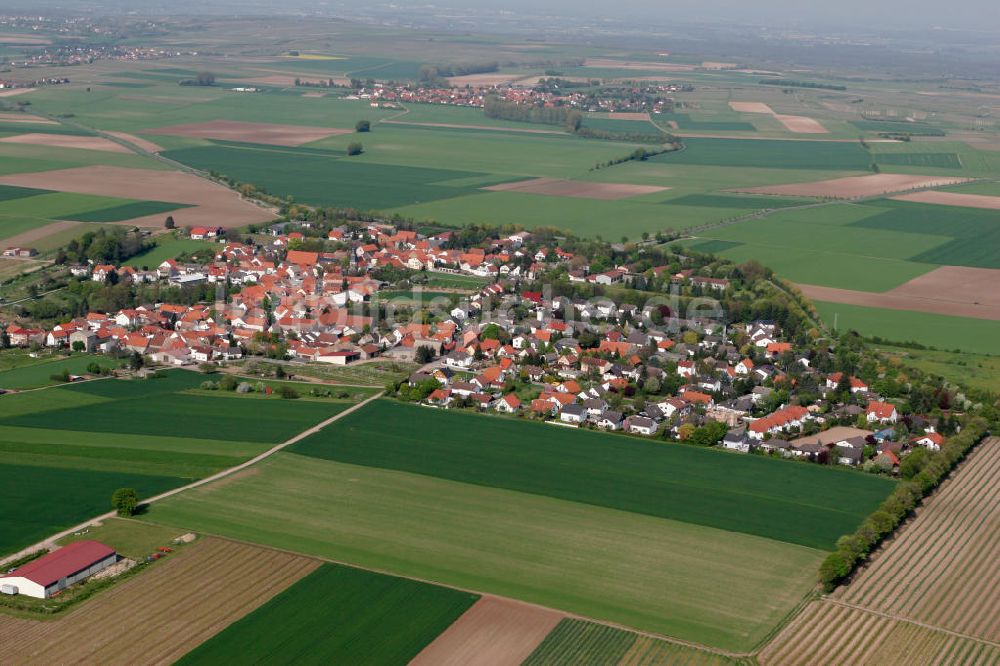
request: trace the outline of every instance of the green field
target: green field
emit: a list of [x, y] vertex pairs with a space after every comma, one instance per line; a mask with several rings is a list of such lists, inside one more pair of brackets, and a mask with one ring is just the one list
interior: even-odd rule
[[[791, 465], [765, 458], [737, 457], [710, 450], [559, 428], [514, 419], [485, 417], [467, 413], [447, 413], [381, 399], [289, 449], [296, 453], [356, 465], [371, 466], [596, 505], [764, 537], [820, 549], [832, 549], [836, 538], [853, 530], [892, 488], [883, 479], [853, 474], [835, 474], [815, 466]], [[842, 494], [836, 506], [814, 502], [816, 495]], [[474, 444], [458, 436], [440, 436], [447, 431], [479, 433]], [[732, 505], [752, 500], [755, 511], [733, 514]]]
[[882, 132], [908, 134], [915, 136], [945, 136], [945, 131], [939, 128], [924, 124], [895, 121], [861, 120], [863, 121], [851, 121], [850, 124], [859, 129], [868, 132]]
[[[81, 522], [97, 514], [111, 510], [111, 496], [115, 489], [126, 486], [136, 488], [141, 497], [148, 497], [185, 483], [185, 479], [169, 476], [155, 476], [126, 471], [111, 472], [80, 468], [54, 468], [39, 466], [13, 464], [7, 461], [11, 458], [5, 450], [0, 472], [4, 479], [0, 492], [0, 555], [9, 553], [36, 542], [57, 531]], [[0, 441], [0, 447], [7, 443]]]
[[750, 649], [811, 590], [823, 551], [748, 535], [548, 497], [282, 452], [262, 463], [258, 472], [233, 482], [203, 486], [152, 506], [148, 519], [157, 523], [260, 543], [392, 573], [520, 599], [634, 627], [730, 649]]
[[910, 311], [888, 310], [835, 303], [815, 302], [817, 311], [828, 325], [833, 325], [835, 318], [840, 331], [854, 330], [867, 337], [878, 337], [891, 342], [913, 342], [943, 350], [960, 350], [977, 354], [1000, 354], [1000, 322], [982, 319], [958, 317]]
[[25, 355], [8, 352], [0, 356], [0, 360], [9, 356], [13, 362], [2, 364], [4, 369], [0, 371], [0, 388], [21, 390], [37, 388], [61, 383], [61, 381], [52, 379], [52, 375], [61, 373], [65, 370], [72, 374], [80, 375], [87, 374], [87, 366], [94, 363], [104, 368], [115, 368], [121, 364], [116, 359], [104, 356], [80, 354], [64, 357], [60, 356], [44, 357], [33, 359]]
[[866, 170], [871, 162], [871, 157], [860, 145], [852, 143], [788, 140], [754, 140], [711, 138], [685, 138], [685, 150], [655, 156], [649, 161], [710, 166], [733, 166], [749, 168], [847, 170]]
[[[171, 371], [165, 379], [129, 380], [108, 379], [9, 395], [0, 398], [0, 457], [8, 480], [0, 491], [0, 554], [19, 548], [55, 531], [110, 509], [110, 494], [118, 487], [135, 486], [144, 498], [233, 466], [353, 404], [348, 400], [312, 400], [253, 399], [215, 393], [189, 394], [205, 377], [192, 372]], [[29, 384], [63, 367], [60, 360], [0, 372], [0, 377], [12, 375]], [[110, 359], [98, 359], [105, 366]]]
[[[473, 177], [484, 177], [488, 174], [433, 168], [408, 167], [370, 163], [345, 158], [332, 152], [324, 154], [298, 149], [222, 145], [167, 151], [164, 156], [202, 170], [219, 172], [239, 181], [265, 186], [271, 193], [294, 196], [298, 200], [315, 205], [353, 207], [361, 209], [390, 208], [458, 196], [476, 189], [442, 185], [441, 182]], [[385, 188], [384, 183], [393, 183], [393, 188]]]
[[407, 579], [398, 578], [338, 565], [326, 564], [288, 588], [253, 612], [237, 621], [178, 661], [182, 665], [234, 663], [303, 664], [357, 664], [394, 666], [407, 663], [469, 608], [478, 599], [477, 595]]

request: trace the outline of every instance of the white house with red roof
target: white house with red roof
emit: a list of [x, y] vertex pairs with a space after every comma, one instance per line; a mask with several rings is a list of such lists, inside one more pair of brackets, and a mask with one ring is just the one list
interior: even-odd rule
[[896, 423], [898, 419], [898, 415], [895, 406], [889, 403], [878, 401], [870, 401], [866, 410], [866, 418], [869, 423], [877, 422], [880, 423]]

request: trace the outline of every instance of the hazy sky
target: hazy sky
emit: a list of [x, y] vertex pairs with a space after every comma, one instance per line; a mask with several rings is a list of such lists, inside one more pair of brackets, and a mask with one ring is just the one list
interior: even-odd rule
[[1000, 31], [1000, 4], [995, 0], [858, 0], [686, 0], [616, 0], [612, 2], [589, 0], [436, 0], [395, 0], [398, 5], [415, 6], [435, 4], [443, 6], [510, 8], [520, 11], [545, 9], [591, 15], [621, 12], [634, 16], [646, 12], [660, 19], [678, 18], [684, 20], [702, 19], [760, 23], [776, 20], [792, 23], [821, 24], [825, 22], [854, 26], [907, 27], [958, 27], [977, 30]]

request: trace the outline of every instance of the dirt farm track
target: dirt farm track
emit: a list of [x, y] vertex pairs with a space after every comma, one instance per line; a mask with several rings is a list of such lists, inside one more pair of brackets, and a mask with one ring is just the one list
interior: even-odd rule
[[210, 538], [204, 538], [183, 548], [152, 569], [99, 594], [60, 617], [43, 621], [0, 616], [0, 664], [94, 664], [130, 666], [136, 664], [170, 664], [238, 619], [252, 611], [320, 565], [317, 560], [248, 545]]

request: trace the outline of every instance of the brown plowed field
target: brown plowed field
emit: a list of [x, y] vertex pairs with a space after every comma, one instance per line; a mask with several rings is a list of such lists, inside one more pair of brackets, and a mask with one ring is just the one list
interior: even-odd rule
[[939, 205], [980, 208], [994, 210], [1000, 210], [1000, 197], [984, 195], [966, 194], [954, 192], [919, 192], [900, 196], [892, 197], [897, 200]]
[[410, 666], [518, 666], [530, 655], [565, 615], [560, 612], [508, 599], [487, 596], [482, 598], [423, 650], [410, 662]]
[[221, 120], [173, 126], [147, 130], [147, 133], [252, 143], [293, 147], [320, 140], [332, 136], [353, 133], [353, 130], [345, 129], [262, 123], [255, 123]]
[[251, 612], [320, 565], [317, 560], [244, 544], [208, 538], [182, 549], [154, 567], [97, 595], [58, 619], [45, 621], [21, 619], [0, 615], [0, 662], [7, 664], [170, 664], [238, 619]]
[[[847, 177], [813, 182], [765, 186], [733, 190], [746, 193], [843, 199], [851, 199], [872, 197], [910, 190], [951, 185], [968, 182], [967, 178], [917, 176], [901, 174], [871, 174], [873, 175]], [[937, 193], [919, 193], [923, 194], [939, 194]]]
[[778, 114], [773, 115], [780, 122], [791, 132], [805, 134], [826, 134], [830, 132], [818, 121], [812, 118], [802, 116]]
[[615, 200], [659, 192], [669, 189], [664, 187], [641, 185], [610, 183], [602, 183], [567, 180], [552, 178], [538, 178], [528, 180], [489, 186], [482, 189], [492, 191], [509, 191], [541, 195], [608, 200]]
[[[0, 184], [61, 191], [154, 201], [164, 201], [193, 204], [191, 208], [180, 209], [172, 214], [178, 226], [192, 226], [205, 225], [231, 228], [269, 221], [277, 217], [272, 211], [241, 199], [238, 194], [223, 186], [188, 173], [102, 166], [93, 166], [51, 171], [0, 176]], [[166, 215], [159, 214], [127, 220], [127, 224], [161, 229]]]
[[38, 133], [27, 133], [0, 138], [0, 142], [9, 143], [92, 150], [119, 153], [131, 153], [128, 148], [101, 137], [54, 134]]
[[796, 286], [809, 298], [822, 301], [888, 309], [914, 311], [991, 320], [1000, 320], [1000, 270], [949, 266], [943, 266], [915, 278], [887, 292], [877, 293], [801, 284]]
[[755, 113], [771, 115], [775, 115], [775, 113], [768, 104], [759, 102], [746, 102], [730, 101], [729, 104], [730, 108], [734, 111], [742, 113]]

